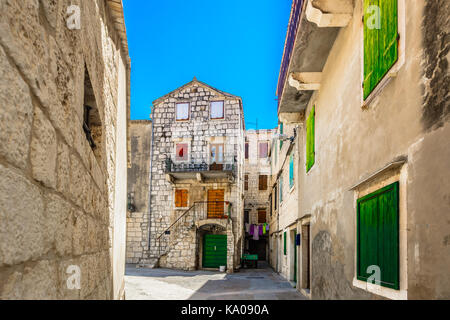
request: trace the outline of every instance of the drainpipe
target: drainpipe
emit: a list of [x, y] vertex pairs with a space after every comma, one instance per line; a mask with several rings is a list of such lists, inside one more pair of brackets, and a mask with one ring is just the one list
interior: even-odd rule
[[[148, 235], [148, 248], [150, 251], [151, 241], [151, 215], [152, 209], [151, 211], [152, 195], [152, 175], [153, 155], [154, 135], [154, 120], [152, 116], [151, 120], [152, 121], [151, 128], [151, 136], [150, 165], [149, 180], [150, 178], [149, 185], [149, 203], [148, 214], [149, 218]], [[152, 111], [152, 115], [153, 115], [153, 110], [154, 106], [153, 105]]]

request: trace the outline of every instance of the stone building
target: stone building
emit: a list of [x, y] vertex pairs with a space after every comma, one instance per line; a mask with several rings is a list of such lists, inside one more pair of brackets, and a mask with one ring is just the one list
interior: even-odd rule
[[[269, 249], [268, 234], [264, 229], [261, 236], [258, 228], [264, 227], [264, 224], [269, 223], [270, 206], [269, 201], [269, 193], [270, 195], [269, 182], [271, 171], [269, 156], [269, 152], [271, 147], [274, 130], [268, 129], [263, 129], [259, 130], [246, 130], [245, 135], [244, 196], [244, 227], [249, 230], [245, 233], [244, 252], [251, 254], [258, 254], [258, 259], [267, 261]], [[252, 235], [250, 233], [250, 227], [254, 231]]]
[[298, 148], [299, 157], [294, 161], [298, 168], [298, 220], [296, 232], [301, 234], [298, 260], [298, 288], [313, 299], [381, 299], [429, 299], [450, 298], [450, 276], [448, 272], [450, 265], [448, 220], [450, 189], [450, 114], [448, 104], [448, 21], [450, 4], [446, 1], [366, 0], [294, 0], [289, 25], [278, 84], [278, 115], [280, 122], [298, 127], [294, 148]]
[[150, 153], [152, 137], [152, 122], [149, 120], [131, 120], [130, 125], [129, 133], [131, 148], [131, 166], [128, 170], [128, 196], [127, 229], [126, 263], [136, 264], [140, 262], [144, 255], [148, 254], [149, 234], [149, 197], [150, 175]]
[[119, 299], [124, 297], [124, 273], [127, 161], [127, 127], [129, 111], [129, 82], [130, 64], [121, 1], [114, 0], [100, 1], [61, 0], [45, 1], [32, 0], [12, 1], [0, 1], [0, 299]]
[[[144, 250], [142, 256], [133, 261], [141, 264], [189, 270], [200, 268], [217, 268], [222, 265], [227, 267], [227, 272], [232, 272], [239, 263], [243, 243], [242, 234], [244, 159], [243, 149], [244, 141], [244, 122], [242, 102], [240, 98], [216, 89], [195, 79], [194, 80], [154, 101], [152, 111], [153, 129], [151, 143], [150, 180], [149, 251]], [[145, 222], [140, 226], [146, 226]]]

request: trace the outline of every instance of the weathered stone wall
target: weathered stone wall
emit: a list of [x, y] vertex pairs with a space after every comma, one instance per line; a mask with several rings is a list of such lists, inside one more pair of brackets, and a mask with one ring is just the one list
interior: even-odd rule
[[150, 156], [152, 128], [152, 124], [150, 120], [132, 120], [130, 124], [131, 158], [131, 166], [128, 170], [128, 194], [133, 199], [135, 207], [133, 213], [128, 209], [127, 216], [127, 242], [126, 263], [138, 263], [148, 249], [149, 233], [149, 199], [150, 165]]
[[[225, 201], [230, 201], [232, 205], [231, 219], [233, 223], [233, 250], [228, 260], [233, 261], [240, 255], [240, 250], [235, 249], [237, 241], [242, 235], [242, 221], [243, 208], [242, 204], [243, 172], [243, 112], [240, 98], [224, 93], [194, 79], [193, 81], [154, 102], [152, 113], [154, 139], [152, 149], [151, 164], [150, 235], [150, 254], [144, 254], [142, 262], [154, 258], [159, 258], [160, 252], [166, 252], [166, 242], [157, 240], [158, 236], [178, 218], [187, 208], [181, 210], [174, 207], [174, 200], [175, 189], [189, 189], [189, 207], [197, 201], [207, 201], [207, 190], [221, 188], [225, 189]], [[175, 145], [180, 142], [187, 143], [189, 147], [188, 153], [189, 160], [198, 163], [202, 161], [208, 162], [210, 143], [224, 143], [225, 162], [236, 155], [237, 167], [235, 179], [231, 182], [215, 181], [206, 181], [200, 182], [194, 179], [174, 183], [169, 182], [165, 172], [167, 156], [174, 158], [175, 152]], [[186, 265], [186, 261], [191, 261], [195, 253], [196, 244], [192, 242], [193, 237], [186, 235], [185, 240], [180, 240], [175, 248], [174, 253], [170, 253], [160, 260], [160, 266], [168, 266], [182, 269], [191, 268], [192, 264]], [[175, 121], [175, 114], [176, 102], [190, 102], [190, 119], [186, 121]], [[225, 119], [210, 119], [210, 101], [224, 100]], [[180, 238], [180, 233], [170, 232], [171, 244], [174, 238]], [[198, 257], [194, 265], [198, 265]]]
[[[126, 130], [127, 110], [119, 111], [123, 118], [118, 119], [118, 108], [127, 108], [128, 83], [127, 78], [127, 53], [120, 54], [121, 40], [115, 29], [109, 10], [104, 1], [71, 1], [65, 0], [43, 1], [34, 0], [8, 1], [0, 2], [0, 247], [0, 299], [109, 299], [123, 296], [123, 274], [113, 278], [112, 256], [113, 244], [112, 236], [115, 213], [114, 203], [124, 195], [115, 192], [116, 174], [123, 175], [116, 162], [116, 144], [127, 138], [125, 133], [117, 133], [116, 125], [119, 120], [121, 130]], [[85, 64], [89, 72], [101, 122], [102, 139], [98, 143], [95, 156], [82, 129], [83, 113]], [[72, 3], [81, 7], [81, 30], [70, 30], [66, 27], [67, 9]], [[81, 290], [69, 290], [66, 282], [70, 275], [65, 272], [70, 264], [81, 268]], [[125, 71], [119, 80], [119, 64]], [[120, 256], [116, 259], [120, 264]]]

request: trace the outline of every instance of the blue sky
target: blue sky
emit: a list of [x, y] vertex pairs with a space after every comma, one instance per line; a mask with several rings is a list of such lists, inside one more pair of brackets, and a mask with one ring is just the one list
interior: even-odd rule
[[197, 79], [226, 92], [242, 97], [247, 128], [255, 128], [256, 118], [259, 128], [274, 128], [277, 124], [277, 114], [276, 87], [292, 0], [146, 0], [123, 0], [130, 55], [132, 62], [131, 89], [131, 119], [149, 119], [152, 101], [197, 77]]

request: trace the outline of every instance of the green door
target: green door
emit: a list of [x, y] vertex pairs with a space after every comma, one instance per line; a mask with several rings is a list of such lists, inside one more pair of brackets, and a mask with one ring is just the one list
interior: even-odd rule
[[204, 238], [203, 257], [203, 268], [218, 268], [221, 266], [227, 266], [227, 235], [205, 234]]

